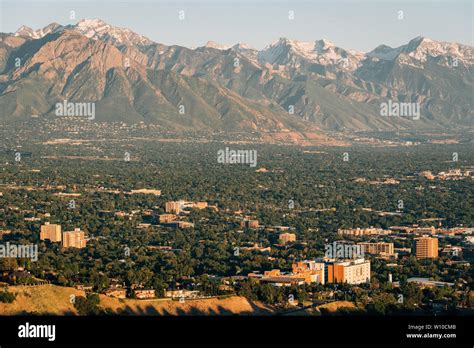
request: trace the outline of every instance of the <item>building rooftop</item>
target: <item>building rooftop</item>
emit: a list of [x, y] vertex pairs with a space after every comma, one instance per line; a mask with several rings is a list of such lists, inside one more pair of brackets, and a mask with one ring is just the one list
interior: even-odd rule
[[454, 286], [454, 283], [445, 282], [432, 280], [428, 278], [416, 277], [412, 277], [407, 279], [407, 282], [410, 283], [412, 282], [417, 283], [428, 285], [437, 286], [437, 287], [450, 286]]

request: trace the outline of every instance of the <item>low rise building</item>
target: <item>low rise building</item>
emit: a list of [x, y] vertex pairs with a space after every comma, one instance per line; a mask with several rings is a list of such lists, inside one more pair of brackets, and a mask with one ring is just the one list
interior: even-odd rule
[[[206, 202], [190, 202], [182, 200], [178, 200], [180, 201], [170, 201], [165, 203], [165, 212], [168, 213], [180, 214], [184, 209], [203, 209], [208, 207], [208, 203]], [[215, 208], [217, 207], [212, 207]]]
[[463, 176], [461, 169], [451, 169], [447, 171], [449, 172], [445, 172], [443, 171], [438, 173], [437, 177], [441, 180], [452, 180], [461, 179]]
[[250, 219], [243, 219], [240, 224], [241, 228], [258, 229], [259, 227], [259, 222], [258, 220]]
[[443, 228], [437, 229], [436, 234], [443, 235], [449, 235], [454, 236], [460, 234], [469, 234], [474, 232], [474, 228], [470, 227], [455, 227], [453, 228], [445, 229]]
[[135, 298], [140, 299], [146, 299], [155, 298], [155, 290], [153, 289], [135, 289], [133, 292]]
[[363, 252], [369, 254], [373, 255], [386, 256], [393, 256], [395, 255], [394, 250], [394, 244], [392, 243], [380, 242], [375, 243], [363, 242], [356, 243], [363, 247]]
[[159, 217], [159, 222], [160, 224], [172, 222], [172, 221], [176, 220], [177, 216], [173, 214], [160, 214]]
[[267, 229], [271, 229], [278, 232], [283, 232], [293, 230], [295, 229], [288, 226], [271, 226]]
[[119, 298], [123, 299], [126, 298], [126, 289], [114, 287], [111, 287], [105, 291], [105, 295], [109, 297]]
[[281, 244], [286, 245], [287, 243], [296, 241], [296, 235], [293, 233], [283, 233], [279, 235], [279, 240]]
[[305, 283], [305, 279], [303, 276], [299, 276], [294, 274], [282, 274], [279, 269], [274, 269], [270, 271], [265, 271], [263, 275], [259, 274], [251, 273], [247, 276], [256, 280], [260, 283], [269, 283], [276, 286], [281, 286], [302, 285]]
[[444, 247], [441, 251], [441, 255], [443, 256], [452, 257], [461, 257], [462, 255], [463, 248], [459, 246], [446, 245], [448, 246]]
[[437, 233], [436, 229], [434, 226], [431, 226], [427, 227], [417, 227], [412, 230], [413, 233], [418, 234], [430, 234], [432, 235]]
[[310, 260], [303, 261], [299, 261], [292, 264], [292, 273], [297, 276], [304, 278], [305, 283], [309, 284], [310, 283], [314, 283], [325, 284], [325, 264], [323, 263]]
[[409, 233], [412, 229], [412, 227], [408, 226], [391, 226], [390, 225], [389, 230], [398, 232], [403, 233]]
[[91, 285], [90, 285], [79, 284], [74, 287], [78, 290], [81, 290], [86, 292], [91, 291], [93, 290], [93, 286]]
[[178, 229], [194, 228], [194, 224], [190, 222], [182, 221], [170, 221], [172, 222], [165, 223], [164, 226], [166, 227], [170, 227]]
[[371, 227], [369, 228], [360, 228], [344, 229], [340, 229], [338, 230], [338, 234], [342, 236], [357, 236], [376, 235], [384, 235], [389, 234], [392, 232], [388, 230], [384, 230], [380, 228], [375, 228]]
[[324, 274], [325, 270], [324, 263], [320, 263], [313, 261], [307, 260], [293, 263], [291, 273], [283, 273], [278, 269], [274, 269], [269, 271], [265, 271], [263, 275], [260, 273], [249, 273], [247, 277], [261, 283], [270, 283], [276, 286], [286, 286], [316, 283], [324, 284]]
[[152, 189], [142, 188], [143, 189], [139, 189], [131, 190], [129, 194], [149, 194], [157, 196], [160, 196], [161, 194], [161, 190], [156, 189]]
[[169, 290], [165, 291], [165, 297], [167, 297], [175, 299], [195, 299], [200, 297], [200, 295], [199, 291], [195, 290], [186, 290], [183, 289], [179, 290]]
[[305, 283], [305, 279], [302, 277], [281, 275], [277, 277], [264, 277], [260, 279], [260, 282], [265, 283], [270, 283], [275, 286], [287, 286], [298, 285], [302, 285]]
[[431, 288], [436, 287], [443, 287], [447, 286], [450, 287], [454, 286], [454, 283], [445, 282], [441, 281], [435, 281], [428, 278], [414, 277], [407, 279], [407, 283], [413, 283], [418, 285], [422, 287], [427, 287]]

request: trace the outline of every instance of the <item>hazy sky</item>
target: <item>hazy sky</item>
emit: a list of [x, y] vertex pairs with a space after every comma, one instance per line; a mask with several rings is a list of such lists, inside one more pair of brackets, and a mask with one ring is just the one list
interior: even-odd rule
[[[128, 1], [92, 0], [36, 0], [0, 0], [0, 32], [15, 32], [22, 24], [38, 29], [52, 22], [63, 24], [72, 24], [83, 18], [99, 18], [115, 26], [126, 27], [155, 41], [166, 44], [176, 44], [190, 47], [203, 46], [209, 39], [229, 46], [242, 41], [256, 48], [261, 48], [281, 37], [306, 41], [312, 41], [325, 38], [342, 47], [368, 51], [383, 43], [393, 47], [399, 46], [420, 35], [442, 41], [452, 41], [473, 45], [474, 21], [473, 0], [422, 1], [354, 0], [297, 1], [245, 0], [201, 1], [197, 0], [177, 1], [149, 0]], [[185, 20], [179, 20], [179, 10], [185, 10]], [[76, 20], [70, 20], [70, 10], [75, 10]], [[289, 11], [294, 11], [294, 20], [288, 20]], [[403, 20], [398, 20], [399, 10], [403, 11]]]

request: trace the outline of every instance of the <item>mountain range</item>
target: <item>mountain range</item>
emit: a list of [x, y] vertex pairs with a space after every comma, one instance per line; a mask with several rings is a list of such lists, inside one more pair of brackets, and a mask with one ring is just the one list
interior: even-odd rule
[[[202, 130], [236, 132], [294, 132], [361, 131], [425, 130], [465, 129], [474, 126], [474, 69], [473, 46], [456, 43], [440, 42], [419, 36], [397, 48], [381, 45], [366, 53], [339, 47], [327, 40], [305, 42], [281, 38], [260, 50], [241, 43], [228, 47], [212, 42], [194, 49], [157, 43], [128, 29], [112, 26], [99, 19], [85, 19], [74, 25], [64, 26], [54, 23], [36, 31], [23, 25], [14, 33], [0, 33], [0, 122], [14, 122], [35, 116], [48, 118], [55, 117], [55, 105], [66, 100], [73, 103], [95, 103], [96, 111], [95, 121], [119, 121], [127, 123], [152, 123], [166, 130]], [[382, 117], [379, 106], [389, 101], [396, 103], [419, 103], [421, 117], [417, 119], [406, 117]]]

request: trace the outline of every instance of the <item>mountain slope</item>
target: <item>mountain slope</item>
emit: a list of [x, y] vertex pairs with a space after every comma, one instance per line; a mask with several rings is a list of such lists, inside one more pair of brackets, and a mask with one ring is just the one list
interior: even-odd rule
[[67, 29], [60, 33], [49, 34], [38, 40], [29, 41], [15, 52], [26, 63], [18, 69], [10, 69], [7, 82], [1, 85], [0, 104], [4, 106], [5, 116], [11, 119], [39, 115], [47, 117], [57, 117], [55, 105], [64, 101], [82, 103], [96, 103], [96, 121], [154, 122], [166, 129], [182, 130], [189, 129], [207, 130], [287, 130], [288, 125], [291, 130], [306, 129], [298, 119], [286, 120], [287, 116], [278, 109], [247, 100], [235, 92], [197, 77], [180, 74], [172, 69], [166, 70], [152, 69], [133, 60], [128, 64], [124, 64], [127, 57], [115, 46], [99, 40], [90, 39], [74, 30]]
[[[341, 48], [326, 40], [304, 42], [282, 38], [259, 51], [243, 44], [227, 47], [211, 42], [195, 49], [159, 44], [128, 29], [115, 27], [98, 19], [81, 21], [75, 25], [63, 26], [53, 23], [39, 30], [23, 27], [13, 34], [0, 34], [0, 120], [8, 122], [33, 116], [55, 117], [55, 106], [57, 102], [96, 103], [96, 121], [151, 122], [167, 129], [178, 130], [319, 132], [323, 130], [378, 130], [419, 129], [436, 130], [472, 127], [474, 123], [473, 105], [474, 63], [471, 46], [441, 42], [419, 37], [397, 48], [382, 45], [367, 53]], [[382, 117], [380, 112], [383, 103], [419, 103], [421, 117]]]

